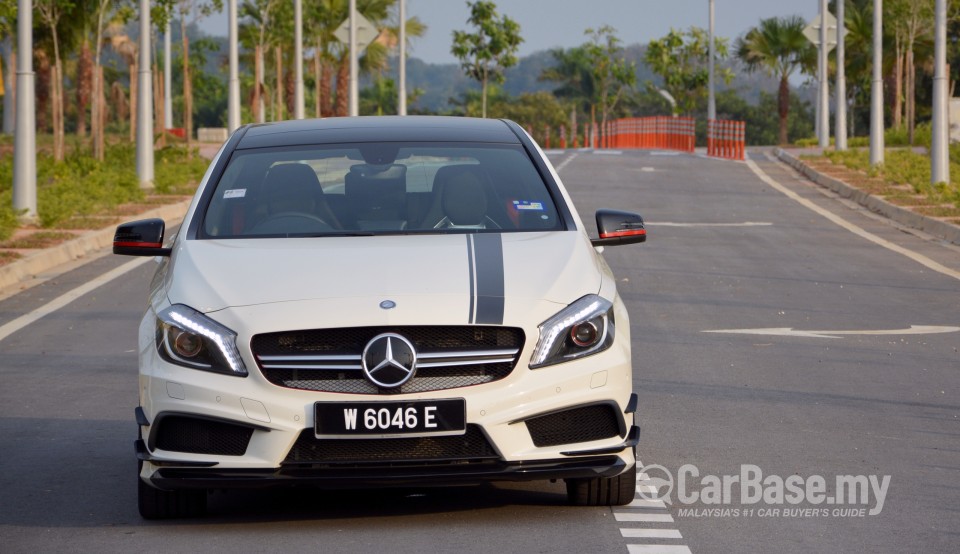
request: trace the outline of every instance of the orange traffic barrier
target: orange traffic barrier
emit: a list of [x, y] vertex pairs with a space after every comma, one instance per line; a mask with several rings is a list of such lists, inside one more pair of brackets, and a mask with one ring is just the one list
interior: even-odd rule
[[707, 152], [708, 156], [739, 160], [745, 159], [745, 123], [741, 121], [719, 120], [708, 120], [707, 143]]
[[668, 149], [689, 152], [693, 152], [695, 145], [695, 122], [693, 118], [687, 117], [654, 116], [638, 118], [622, 118], [607, 123], [602, 143], [607, 148], [629, 148]]

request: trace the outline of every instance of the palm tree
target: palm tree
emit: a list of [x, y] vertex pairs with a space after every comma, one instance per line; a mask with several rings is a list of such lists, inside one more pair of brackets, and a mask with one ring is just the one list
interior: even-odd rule
[[780, 120], [779, 131], [779, 143], [784, 144], [788, 143], [787, 124], [789, 109], [789, 78], [798, 69], [804, 70], [813, 66], [816, 58], [816, 50], [802, 33], [806, 23], [800, 16], [774, 17], [761, 20], [759, 25], [751, 29], [742, 37], [738, 39], [735, 45], [737, 56], [746, 66], [749, 71], [764, 70], [768, 75], [779, 78], [778, 111]]
[[572, 105], [570, 116], [569, 140], [571, 145], [577, 132], [577, 112], [589, 113], [592, 100], [596, 95], [596, 85], [592, 67], [588, 58], [585, 45], [568, 49], [555, 49], [551, 51], [555, 65], [545, 68], [538, 77], [538, 81], [545, 81], [557, 83], [558, 87], [553, 90], [554, 96]]

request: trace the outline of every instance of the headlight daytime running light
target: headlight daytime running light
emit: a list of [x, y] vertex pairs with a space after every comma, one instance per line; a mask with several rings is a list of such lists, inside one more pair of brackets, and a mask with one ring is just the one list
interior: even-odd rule
[[[162, 357], [172, 363], [191, 368], [245, 377], [248, 373], [238, 351], [236, 344], [236, 333], [201, 313], [186, 306], [177, 304], [158, 312], [157, 333], [157, 348]], [[184, 344], [191, 344], [184, 338], [200, 340], [201, 346], [184, 351]]]
[[[568, 361], [600, 352], [609, 348], [613, 341], [615, 328], [611, 301], [591, 293], [579, 299], [539, 325], [540, 338], [534, 350], [531, 360], [530, 367], [534, 369]], [[575, 330], [577, 326], [586, 324], [596, 329], [596, 336], [588, 342], [579, 341]]]

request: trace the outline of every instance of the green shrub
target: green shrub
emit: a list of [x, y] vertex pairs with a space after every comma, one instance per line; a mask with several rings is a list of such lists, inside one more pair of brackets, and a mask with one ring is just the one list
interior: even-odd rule
[[851, 149], [843, 152], [828, 151], [824, 154], [834, 163], [863, 171], [869, 174], [879, 176], [891, 182], [911, 185], [916, 193], [926, 195], [932, 204], [952, 203], [960, 208], [960, 163], [951, 160], [950, 171], [952, 184], [948, 185], [944, 183], [931, 184], [931, 162], [929, 156], [915, 152], [910, 149], [886, 149], [884, 163], [876, 169], [870, 167], [868, 149]]
[[134, 165], [135, 155], [135, 146], [126, 142], [107, 149], [104, 162], [99, 162], [87, 153], [76, 151], [67, 156], [63, 163], [57, 164], [49, 155], [38, 155], [38, 192], [38, 213], [42, 227], [53, 227], [72, 216], [91, 214], [106, 210], [120, 204], [142, 199], [143, 194], [139, 187]]
[[[37, 192], [38, 214], [41, 226], [51, 228], [71, 218], [103, 213], [118, 205], [143, 200], [144, 194], [140, 188], [135, 165], [136, 155], [134, 143], [121, 143], [107, 146], [104, 162], [97, 161], [82, 148], [75, 148], [62, 163], [55, 163], [50, 155], [41, 151], [37, 157]], [[157, 151], [155, 157], [155, 185], [158, 194], [192, 194], [209, 163], [195, 152], [189, 157], [186, 148], [173, 146]], [[17, 226], [17, 216], [12, 206], [13, 156], [2, 156], [0, 160], [0, 241], [9, 238]]]
[[210, 162], [199, 155], [196, 148], [191, 153], [185, 146], [168, 146], [155, 152], [155, 187], [158, 194], [192, 195], [202, 178]]

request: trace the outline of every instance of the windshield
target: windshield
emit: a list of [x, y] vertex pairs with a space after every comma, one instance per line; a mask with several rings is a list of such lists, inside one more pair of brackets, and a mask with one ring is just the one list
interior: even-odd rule
[[236, 151], [218, 183], [203, 220], [204, 235], [213, 238], [419, 233], [544, 231], [563, 228], [549, 191], [527, 154], [519, 145], [366, 143], [353, 145], [333, 145]]

